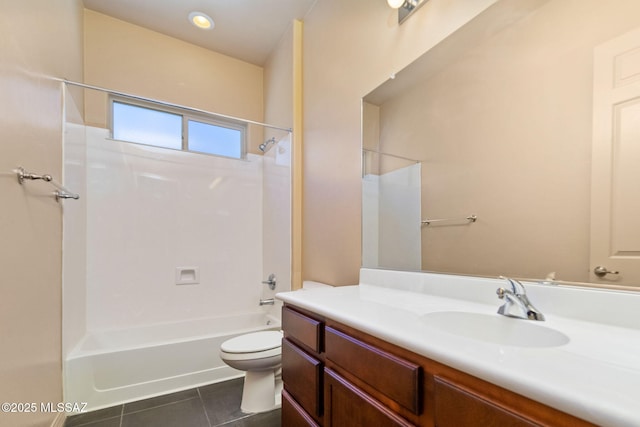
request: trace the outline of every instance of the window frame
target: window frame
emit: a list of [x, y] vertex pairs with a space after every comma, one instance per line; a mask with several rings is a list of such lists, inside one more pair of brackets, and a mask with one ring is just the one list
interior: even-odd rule
[[[218, 116], [213, 113], [209, 114], [175, 106], [171, 106], [155, 102], [111, 94], [108, 99], [109, 135], [111, 139], [124, 142], [178, 151], [182, 151], [231, 159], [242, 160], [246, 160], [247, 156], [247, 136], [248, 124], [241, 121]], [[114, 138], [114, 103], [117, 103], [181, 116], [181, 147], [180, 149], [145, 143]], [[197, 122], [217, 127], [240, 131], [240, 157], [235, 157], [189, 149], [189, 121]]]

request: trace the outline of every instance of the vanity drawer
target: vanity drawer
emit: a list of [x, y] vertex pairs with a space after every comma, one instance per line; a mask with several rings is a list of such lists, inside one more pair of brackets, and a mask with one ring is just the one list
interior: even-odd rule
[[416, 415], [420, 414], [422, 397], [421, 388], [422, 369], [419, 365], [412, 363], [341, 332], [331, 327], [327, 327], [325, 331], [326, 358], [345, 371], [350, 373], [382, 394], [396, 402]]
[[435, 426], [440, 427], [481, 426], [528, 427], [540, 425], [496, 405], [469, 391], [465, 390], [442, 378], [435, 376]]
[[323, 352], [323, 322], [312, 318], [290, 308], [286, 306], [282, 308], [282, 326], [286, 337], [309, 348], [312, 352], [319, 353]]
[[315, 418], [322, 416], [322, 378], [323, 366], [322, 362], [311, 356], [291, 342], [287, 339], [284, 339], [282, 345], [282, 371], [284, 386], [286, 390], [301, 407]]

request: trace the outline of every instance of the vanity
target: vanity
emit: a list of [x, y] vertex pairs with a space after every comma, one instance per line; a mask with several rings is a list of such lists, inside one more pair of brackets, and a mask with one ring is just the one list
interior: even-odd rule
[[640, 295], [524, 282], [529, 298], [547, 318], [542, 322], [511, 318], [495, 313], [502, 303], [495, 291], [505, 283], [499, 279], [457, 276], [428, 273], [362, 269], [359, 286], [304, 290], [277, 294], [285, 303], [282, 317], [284, 336], [282, 352], [284, 385], [282, 413], [283, 426], [537, 426], [640, 426], [640, 411], [637, 406], [640, 384], [640, 323], [632, 318], [633, 307], [640, 303]]

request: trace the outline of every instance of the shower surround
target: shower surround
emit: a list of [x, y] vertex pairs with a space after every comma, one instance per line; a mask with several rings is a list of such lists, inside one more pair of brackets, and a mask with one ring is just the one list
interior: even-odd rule
[[[262, 164], [260, 156], [250, 156], [248, 161], [243, 161], [109, 140], [105, 129], [87, 128], [87, 235], [88, 257], [87, 329], [96, 330], [137, 326], [255, 310], [261, 295], [262, 259]], [[176, 284], [181, 269], [196, 269], [199, 273], [198, 284]], [[256, 286], [243, 286], [252, 283]]]

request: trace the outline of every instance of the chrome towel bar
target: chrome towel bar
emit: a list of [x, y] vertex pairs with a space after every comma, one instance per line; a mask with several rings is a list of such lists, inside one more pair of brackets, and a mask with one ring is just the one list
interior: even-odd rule
[[454, 219], [450, 218], [438, 219], [425, 219], [421, 221], [421, 224], [429, 226], [432, 223], [450, 221], [467, 221], [468, 223], [472, 223], [476, 222], [477, 218], [477, 215], [473, 214], [472, 214], [463, 219]]
[[15, 173], [16, 172], [19, 184], [23, 185], [25, 180], [42, 180], [49, 183], [57, 189], [54, 193], [55, 197], [58, 202], [62, 199], [72, 199], [76, 200], [79, 199], [79, 195], [72, 192], [67, 189], [63, 186], [59, 184], [53, 179], [51, 175], [45, 174], [40, 175], [28, 172], [21, 166], [16, 169]]

